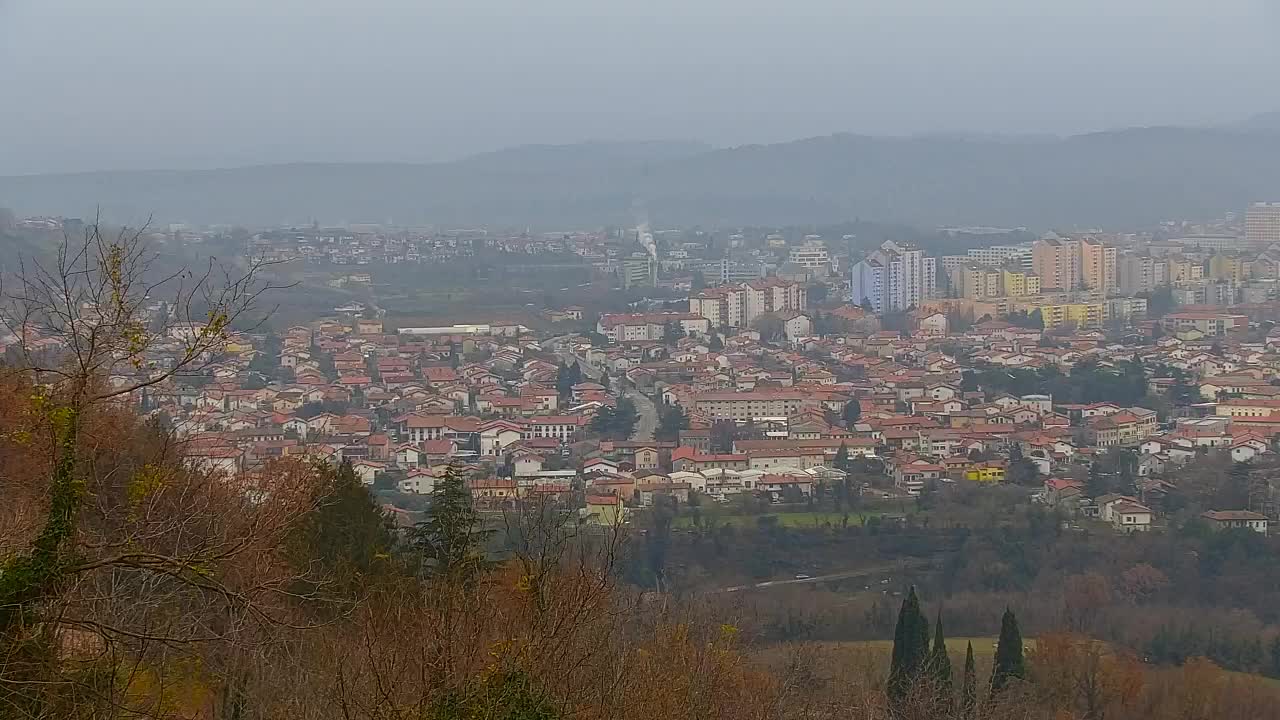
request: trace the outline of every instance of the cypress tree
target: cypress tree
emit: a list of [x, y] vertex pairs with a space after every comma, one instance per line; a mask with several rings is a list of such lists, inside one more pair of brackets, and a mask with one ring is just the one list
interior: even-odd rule
[[966, 656], [963, 673], [961, 700], [961, 710], [960, 717], [964, 720], [973, 720], [976, 713], [977, 700], [976, 667], [972, 645], [971, 641], [967, 647]]
[[994, 666], [991, 681], [991, 691], [993, 696], [1003, 690], [1012, 679], [1025, 679], [1026, 671], [1022, 639], [1016, 617], [1010, 609], [1006, 609], [1002, 619], [1002, 626], [994, 661]]
[[467, 582], [487, 565], [483, 551], [483, 545], [490, 532], [484, 529], [483, 521], [472, 506], [472, 499], [461, 470], [451, 465], [437, 483], [431, 495], [431, 504], [425, 514], [425, 518], [408, 533], [409, 545], [418, 553], [421, 570], [427, 575], [443, 576]]
[[900, 609], [895, 632], [888, 687], [888, 693], [892, 707], [900, 706], [910, 694], [912, 687], [924, 669], [929, 656], [929, 630], [928, 623], [921, 610], [914, 586], [912, 586]]
[[951, 702], [953, 689], [952, 680], [952, 670], [943, 632], [940, 611], [936, 619], [934, 639], [929, 661], [929, 666], [937, 687], [939, 698], [949, 706]]

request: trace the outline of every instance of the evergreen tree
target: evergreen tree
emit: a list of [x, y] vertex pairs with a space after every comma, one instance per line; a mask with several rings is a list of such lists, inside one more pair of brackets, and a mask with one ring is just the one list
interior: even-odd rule
[[848, 402], [844, 405], [842, 416], [847, 428], [851, 427], [858, 422], [861, 416], [861, 406], [859, 401], [855, 399]]
[[315, 565], [329, 578], [340, 593], [351, 596], [367, 585], [369, 578], [385, 574], [391, 567], [391, 553], [394, 543], [394, 532], [389, 522], [363, 484], [356, 476], [349, 460], [345, 460], [336, 471], [329, 471], [324, 496], [313, 511], [304, 519], [294, 540], [294, 546], [301, 562]]
[[424, 575], [441, 576], [467, 581], [486, 566], [482, 546], [488, 534], [479, 515], [472, 506], [472, 500], [460, 470], [451, 465], [437, 483], [431, 495], [431, 503], [424, 517], [408, 534], [410, 546], [416, 551]]
[[961, 710], [960, 717], [964, 720], [973, 720], [976, 713], [977, 697], [976, 665], [971, 641], [967, 646], [966, 656], [963, 673], [963, 680], [961, 698]]
[[888, 692], [891, 706], [899, 708], [910, 694], [913, 687], [925, 668], [929, 653], [929, 629], [927, 620], [921, 610], [914, 586], [912, 586], [902, 604], [896, 624], [888, 687]]
[[710, 337], [708, 344], [708, 349], [714, 352], [719, 352], [724, 350], [724, 343], [718, 334], [713, 333]]
[[937, 688], [939, 698], [947, 708], [951, 706], [953, 689], [952, 680], [952, 669], [943, 631], [940, 611], [936, 619], [935, 630], [932, 649], [930, 655], [929, 666]]
[[1002, 619], [1002, 625], [995, 656], [991, 684], [991, 691], [993, 696], [1003, 690], [1011, 680], [1026, 678], [1026, 670], [1022, 638], [1016, 617], [1010, 609], [1006, 609]]
[[833, 463], [834, 468], [847, 473], [850, 466], [848, 449], [846, 443], [842, 441], [834, 458]]

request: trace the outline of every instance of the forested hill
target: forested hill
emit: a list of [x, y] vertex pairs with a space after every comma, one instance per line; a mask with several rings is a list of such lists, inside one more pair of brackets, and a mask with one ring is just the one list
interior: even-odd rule
[[895, 138], [837, 135], [779, 144], [713, 149], [694, 143], [601, 143], [513, 148], [444, 164], [301, 164], [190, 171], [106, 172], [0, 178], [0, 204], [24, 213], [90, 216], [99, 205], [112, 217], [150, 216], [162, 221], [272, 223], [364, 221], [557, 228], [598, 224], [633, 224], [643, 214], [664, 225], [777, 225], [838, 222], [858, 218], [923, 225], [981, 224], [1065, 229], [1091, 226], [1132, 227], [1174, 218], [1207, 217], [1242, 208], [1251, 200], [1280, 199], [1280, 133], [1267, 126], [1226, 129], [1144, 128], [1057, 138], [1015, 139], [931, 137]]

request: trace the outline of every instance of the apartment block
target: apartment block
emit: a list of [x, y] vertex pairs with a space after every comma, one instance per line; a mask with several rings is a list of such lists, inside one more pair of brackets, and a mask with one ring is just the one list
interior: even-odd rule
[[1104, 245], [1094, 238], [1088, 238], [1079, 242], [1077, 246], [1080, 252], [1081, 281], [1086, 287], [1106, 293], [1115, 293], [1117, 289], [1117, 248]]
[[1054, 237], [1037, 240], [1033, 246], [1033, 271], [1041, 280], [1041, 285], [1045, 291], [1056, 290], [1071, 290], [1077, 288], [1082, 281], [1081, 255], [1079, 249], [1080, 241]]
[[1247, 244], [1254, 249], [1261, 249], [1269, 247], [1274, 244], [1280, 244], [1280, 202], [1259, 202], [1253, 204], [1246, 210], [1245, 221], [1245, 239]]
[[776, 417], [788, 417], [797, 413], [802, 407], [807, 396], [805, 393], [792, 391], [758, 391], [741, 393], [733, 392], [717, 392], [705, 393], [695, 396], [693, 400], [695, 410], [713, 420], [727, 419], [743, 422], [759, 418]]

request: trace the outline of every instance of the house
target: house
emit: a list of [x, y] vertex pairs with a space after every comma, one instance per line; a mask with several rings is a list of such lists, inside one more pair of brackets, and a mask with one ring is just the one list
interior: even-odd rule
[[438, 478], [432, 472], [421, 469], [414, 469], [409, 472], [405, 478], [400, 480], [398, 484], [399, 491], [403, 493], [424, 494], [429, 494], [433, 492]]
[[465, 481], [474, 505], [487, 507], [502, 506], [514, 500], [517, 493], [517, 486], [514, 480], [503, 478], [479, 478]]
[[522, 426], [516, 423], [499, 420], [481, 424], [479, 433], [480, 441], [480, 454], [487, 457], [498, 457], [506, 447], [519, 441], [523, 438]]
[[1142, 504], [1127, 502], [1116, 503], [1112, 510], [1112, 524], [1117, 530], [1128, 533], [1135, 532], [1144, 532], [1150, 530], [1153, 512]]
[[515, 477], [527, 477], [535, 475], [543, 470], [544, 464], [544, 460], [542, 456], [532, 452], [526, 451], [518, 451], [512, 454], [511, 459]]
[[372, 485], [375, 481], [376, 477], [382, 474], [385, 470], [384, 464], [380, 462], [360, 460], [351, 465], [357, 477], [366, 485]]
[[893, 463], [891, 472], [897, 487], [910, 495], [919, 495], [926, 489], [928, 482], [941, 478], [945, 470], [944, 466], [932, 463], [922, 459], [914, 459], [907, 457]]
[[657, 469], [660, 465], [659, 459], [660, 455], [657, 447], [640, 447], [635, 450], [633, 462], [636, 470], [650, 470]]
[[394, 454], [394, 458], [397, 464], [403, 467], [416, 467], [422, 464], [422, 453], [419, 447], [412, 444], [405, 443], [397, 447]]
[[970, 465], [965, 472], [965, 479], [983, 483], [999, 483], [1004, 481], [1006, 473], [1007, 463], [993, 460]]
[[1245, 510], [1238, 510], [1222, 511], [1210, 510], [1200, 515], [1214, 530], [1243, 529], [1248, 529], [1264, 535], [1268, 533], [1269, 518], [1262, 514]]

